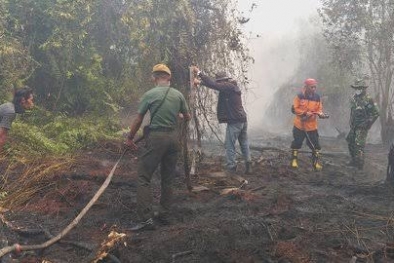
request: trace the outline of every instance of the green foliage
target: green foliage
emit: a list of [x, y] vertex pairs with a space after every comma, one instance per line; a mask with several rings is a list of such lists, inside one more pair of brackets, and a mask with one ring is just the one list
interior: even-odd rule
[[50, 111], [44, 109], [44, 108], [37, 106], [35, 106], [33, 110], [29, 110], [24, 113], [25, 114], [18, 115], [18, 118], [21, 122], [28, 123], [34, 126], [41, 127], [47, 124], [48, 123], [53, 122], [55, 118], [61, 116], [65, 116], [65, 114], [59, 113], [55, 114]]
[[24, 123], [16, 121], [13, 125], [10, 136], [17, 140], [17, 144], [13, 145], [13, 150], [20, 153], [25, 154], [29, 153], [33, 154], [33, 153], [41, 155], [48, 154], [61, 154], [65, 153], [69, 150], [69, 146], [65, 144], [51, 139], [46, 136], [41, 128]]
[[[247, 66], [250, 60], [242, 34], [238, 27], [238, 18], [234, 6], [235, 0], [208, 0], [194, 1], [188, 0], [170, 1], [166, 0], [144, 1], [122, 0], [77, 0], [73, 1], [55, 0], [20, 0], [16, 1], [0, 0], [0, 90], [0, 101], [8, 98], [14, 87], [26, 84], [34, 88], [36, 104], [43, 108], [44, 112], [34, 113], [28, 118], [34, 119], [33, 125], [42, 125], [50, 132], [51, 140], [58, 140], [72, 148], [77, 148], [95, 141], [99, 138], [82, 123], [78, 129], [75, 123], [58, 123], [57, 119], [71, 116], [75, 119], [86, 115], [107, 116], [118, 112], [120, 108], [127, 108], [135, 104], [138, 97], [153, 86], [150, 80], [152, 66], [158, 62], [168, 63], [173, 73], [171, 84], [186, 94], [189, 82], [188, 68], [192, 64], [200, 65], [208, 74], [225, 69], [237, 78], [243, 87], [246, 82]], [[201, 94], [205, 100], [201, 110], [210, 109], [216, 98], [211, 94]], [[62, 125], [66, 125], [64, 134], [59, 131]], [[211, 112], [204, 112], [207, 117]]]
[[59, 116], [52, 122], [47, 124], [43, 127], [46, 132], [47, 136], [67, 145], [70, 148], [74, 150], [76, 149], [85, 148], [91, 145], [99, 142], [104, 139], [118, 139], [115, 134], [121, 128], [115, 123], [111, 122], [109, 117], [107, 121], [97, 119], [93, 116], [81, 118], [71, 118], [63, 116]]
[[62, 133], [58, 136], [59, 140], [60, 141], [70, 146], [71, 148], [76, 149], [82, 148], [88, 146], [93, 143], [97, 142], [97, 138], [95, 138], [93, 134], [89, 134], [89, 131], [78, 128], [66, 131]]
[[88, 147], [92, 145], [100, 142], [100, 140], [119, 139], [117, 132], [121, 129], [119, 124], [113, 118], [99, 119], [95, 116], [87, 116], [76, 118], [71, 118], [63, 114], [54, 115], [49, 112], [42, 109], [38, 109], [20, 116], [20, 118], [14, 122], [10, 134], [13, 139], [12, 148], [8, 149], [15, 152], [43, 155], [48, 154], [62, 154], [71, 153], [76, 150]]

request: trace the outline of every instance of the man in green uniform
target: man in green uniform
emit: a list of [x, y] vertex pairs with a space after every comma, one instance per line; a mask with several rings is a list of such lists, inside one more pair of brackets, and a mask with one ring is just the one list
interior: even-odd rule
[[365, 79], [358, 79], [351, 87], [355, 90], [355, 94], [352, 98], [350, 102], [351, 111], [350, 116], [350, 131], [346, 138], [348, 145], [350, 155], [352, 159], [349, 164], [350, 166], [354, 166], [361, 170], [363, 169], [364, 163], [364, 150], [366, 142], [368, 131], [379, 116], [379, 112], [378, 108], [371, 97], [367, 95], [366, 90], [368, 85]]
[[139, 106], [137, 115], [130, 127], [130, 132], [125, 144], [134, 149], [138, 148], [133, 140], [142, 123], [145, 114], [150, 111], [150, 118], [149, 133], [146, 139], [146, 148], [139, 158], [137, 195], [137, 212], [141, 221], [133, 226], [130, 230], [148, 229], [153, 227], [153, 217], [151, 183], [152, 175], [160, 163], [161, 183], [160, 211], [168, 211], [172, 202], [172, 183], [175, 172], [176, 164], [180, 148], [179, 141], [179, 136], [177, 130], [179, 114], [182, 114], [184, 120], [190, 120], [190, 116], [186, 101], [182, 93], [175, 89], [170, 87], [171, 71], [165, 64], [158, 64], [153, 67], [152, 74], [152, 79], [156, 86], [145, 93], [142, 97]]

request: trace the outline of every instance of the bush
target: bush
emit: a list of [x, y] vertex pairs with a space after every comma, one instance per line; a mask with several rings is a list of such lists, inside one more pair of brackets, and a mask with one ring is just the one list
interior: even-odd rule
[[35, 111], [23, 115], [14, 122], [10, 134], [13, 141], [12, 150], [23, 151], [40, 154], [50, 153], [51, 154], [60, 154], [69, 153], [73, 151], [91, 146], [103, 139], [116, 139], [120, 137], [116, 134], [121, 130], [120, 126], [113, 117], [102, 116], [98, 117], [93, 115], [76, 118], [72, 118], [62, 114], [56, 115], [40, 110], [41, 118]]

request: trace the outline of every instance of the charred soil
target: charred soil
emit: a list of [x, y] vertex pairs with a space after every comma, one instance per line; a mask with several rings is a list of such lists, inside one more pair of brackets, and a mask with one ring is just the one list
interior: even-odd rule
[[[135, 232], [129, 230], [131, 223], [137, 219], [136, 206], [137, 157], [129, 152], [124, 156], [108, 188], [74, 229], [58, 242], [43, 250], [25, 251], [4, 256], [0, 262], [120, 262], [124, 263], [143, 262], [299, 262], [394, 262], [394, 195], [392, 186], [385, 183], [387, 159], [387, 149], [378, 145], [368, 145], [365, 170], [360, 171], [345, 164], [349, 161], [344, 140], [322, 138], [324, 169], [319, 172], [313, 171], [309, 154], [306, 149], [299, 157], [299, 168], [295, 170], [289, 167], [289, 150], [281, 145], [289, 144], [289, 139], [271, 139], [273, 146], [253, 148], [253, 174], [244, 176], [242, 163], [239, 168], [239, 176], [229, 176], [222, 173], [223, 160], [221, 147], [204, 156], [197, 176], [192, 177], [193, 191], [187, 190], [183, 173], [178, 173], [175, 182], [174, 203], [172, 211], [166, 222], [156, 222], [154, 230]], [[64, 229], [86, 205], [103, 182], [120, 155], [117, 144], [108, 142], [106, 146], [81, 153], [72, 169], [64, 171], [51, 178], [51, 187], [36, 195], [23, 205], [0, 211], [2, 217], [1, 233], [2, 247], [12, 244], [38, 244], [44, 242]], [[156, 173], [152, 185], [155, 204], [160, 196], [160, 178]], [[110, 244], [108, 235], [112, 232], [122, 236]], [[110, 254], [103, 253], [100, 261], [97, 255], [105, 250]]]

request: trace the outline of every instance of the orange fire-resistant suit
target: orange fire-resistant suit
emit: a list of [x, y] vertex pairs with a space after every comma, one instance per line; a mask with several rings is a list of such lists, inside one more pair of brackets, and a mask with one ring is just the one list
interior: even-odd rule
[[[320, 97], [316, 92], [308, 97], [305, 93], [305, 89], [304, 88], [302, 92], [301, 92], [294, 98], [293, 103], [295, 113], [294, 124], [295, 127], [301, 130], [308, 131], [313, 131], [318, 129], [317, 119], [319, 114], [323, 114], [323, 108]], [[307, 118], [305, 116], [306, 112], [317, 113]]]

